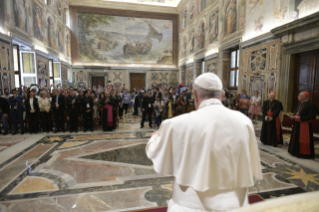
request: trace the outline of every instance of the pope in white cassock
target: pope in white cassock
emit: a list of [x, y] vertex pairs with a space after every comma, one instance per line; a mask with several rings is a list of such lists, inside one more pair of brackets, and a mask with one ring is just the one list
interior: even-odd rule
[[254, 178], [261, 181], [262, 177], [259, 154], [253, 126], [251, 120], [240, 112], [231, 110], [223, 106], [221, 102], [222, 94], [222, 83], [218, 76], [212, 73], [205, 73], [196, 78], [194, 85], [194, 91], [196, 111], [166, 120], [162, 123], [159, 130], [153, 134], [148, 143], [146, 149], [146, 154], [153, 162], [155, 171], [161, 175], [174, 175], [173, 191], [172, 198], [169, 202], [168, 209], [169, 212], [176, 212], [227, 211], [248, 205], [248, 187], [254, 186]]

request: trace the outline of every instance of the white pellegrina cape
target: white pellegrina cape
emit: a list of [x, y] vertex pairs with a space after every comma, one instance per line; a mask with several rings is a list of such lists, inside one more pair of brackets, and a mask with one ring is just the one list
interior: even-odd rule
[[197, 191], [204, 191], [212, 189], [233, 189], [253, 186], [254, 182], [253, 177], [258, 180], [262, 179], [260, 160], [254, 129], [251, 120], [240, 112], [231, 110], [223, 106], [219, 100], [215, 99], [209, 99], [202, 102], [198, 110], [162, 122], [161, 126], [158, 132], [150, 138], [146, 148], [147, 155], [153, 162], [155, 171], [160, 174], [165, 175], [173, 175], [177, 184], [191, 187]]

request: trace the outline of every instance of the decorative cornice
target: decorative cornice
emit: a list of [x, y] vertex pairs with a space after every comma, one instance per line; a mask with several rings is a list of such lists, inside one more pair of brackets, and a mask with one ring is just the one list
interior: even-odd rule
[[98, 70], [102, 69], [106, 69], [109, 70], [112, 68], [109, 66], [83, 66], [84, 69], [100, 69]]
[[213, 59], [217, 59], [218, 57], [218, 53], [213, 53], [215, 54], [212, 54], [208, 56], [205, 57], [205, 61], [212, 60]]
[[11, 44], [12, 40], [13, 39], [9, 36], [5, 34], [1, 33], [0, 34], [0, 41], [9, 45]]
[[35, 50], [37, 57], [38, 55], [44, 58], [49, 59], [49, 54], [43, 52], [39, 50]]
[[226, 50], [234, 47], [239, 45], [240, 43], [240, 39], [242, 38], [236, 38], [224, 44], [219, 47], [220, 50]]
[[31, 49], [34, 49], [34, 44], [33, 46], [32, 42], [29, 42], [24, 39], [24, 38], [22, 39], [19, 35], [13, 34], [12, 37], [12, 41], [13, 43], [17, 42], [17, 43], [27, 47]]
[[72, 69], [85, 69], [84, 66], [75, 66], [77, 65], [73, 66], [72, 64]]
[[155, 68], [147, 67], [126, 67], [102, 66], [85, 66], [73, 65], [72, 68], [74, 69], [78, 69], [95, 70], [109, 70], [107, 71], [116, 70], [128, 70], [126, 71], [134, 70], [132, 71], [140, 70], [145, 72], [150, 71], [177, 71], [180, 69], [176, 68], [163, 68], [153, 67]]
[[188, 68], [194, 65], [194, 62], [186, 64], [186, 68]]
[[240, 41], [242, 38], [244, 32], [244, 28], [243, 30], [236, 31], [236, 32], [230, 35], [229, 36], [229, 37], [223, 39], [223, 40], [220, 45], [219, 49], [222, 50], [226, 50], [226, 49], [235, 47], [235, 46], [239, 45]]
[[48, 51], [49, 53], [48, 54], [50, 59], [52, 59], [56, 61], [59, 61], [60, 62], [59, 56], [57, 55], [58, 54], [53, 51], [49, 49]]
[[200, 60], [205, 58], [206, 49], [201, 49], [203, 50], [199, 50], [199, 51], [195, 53], [194, 58], [194, 60]]
[[286, 24], [273, 29], [270, 31], [276, 36], [280, 36], [286, 33], [299, 28], [305, 28], [309, 27], [306, 25], [315, 24], [319, 22], [319, 12], [317, 12], [310, 15], [292, 22]]
[[67, 63], [67, 62], [60, 60], [61, 64], [62, 65], [67, 67], [70, 68], [72, 67], [71, 64]]
[[242, 49], [245, 49], [250, 48], [254, 46], [259, 45], [270, 42], [276, 40], [280, 39], [281, 38], [277, 37], [270, 32], [263, 34], [259, 36], [253, 38], [243, 42], [241, 44]]
[[[179, 70], [179, 68], [175, 69], [167, 70], [164, 70], [165, 71], [178, 72]], [[158, 71], [162, 72], [163, 70], [159, 70], [153, 69], [155, 70], [150, 70], [150, 72], [157, 72], [155, 71], [159, 72]]]
[[179, 62], [179, 67], [182, 66], [186, 65], [187, 58], [182, 58], [184, 59], [180, 59]]

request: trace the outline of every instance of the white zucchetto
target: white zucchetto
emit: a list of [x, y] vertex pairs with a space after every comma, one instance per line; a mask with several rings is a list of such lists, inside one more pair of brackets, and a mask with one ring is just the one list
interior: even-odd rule
[[203, 74], [202, 74], [195, 79], [194, 84], [199, 87], [206, 90], [213, 91], [222, 91], [223, 87], [222, 83], [220, 79], [216, 74], [212, 73], [205, 73]]

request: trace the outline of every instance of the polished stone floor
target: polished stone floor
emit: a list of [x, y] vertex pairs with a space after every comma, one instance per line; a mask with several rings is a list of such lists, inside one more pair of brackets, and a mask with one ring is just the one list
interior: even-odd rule
[[[20, 212], [29, 211], [126, 211], [165, 206], [170, 198], [172, 190], [172, 177], [159, 175], [154, 172], [151, 161], [145, 156], [145, 146], [153, 129], [148, 128], [140, 129], [139, 125], [140, 117], [134, 117], [127, 115], [121, 122], [118, 130], [110, 133], [104, 133], [99, 130], [92, 133], [84, 133], [44, 134], [0, 137], [0, 211]], [[263, 176], [263, 180], [255, 182], [255, 186], [249, 188], [249, 194], [257, 194], [264, 199], [275, 198], [288, 195], [319, 190], [319, 162], [315, 160], [298, 159], [289, 155], [286, 150], [287, 144], [278, 148], [264, 145], [258, 142], [260, 152]], [[257, 124], [255, 129], [257, 136], [260, 132], [261, 123]]]

